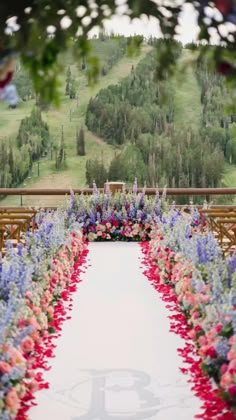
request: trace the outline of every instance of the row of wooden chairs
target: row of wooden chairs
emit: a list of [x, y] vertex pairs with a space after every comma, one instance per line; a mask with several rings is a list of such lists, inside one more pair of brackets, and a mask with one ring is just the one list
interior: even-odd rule
[[222, 249], [224, 256], [231, 254], [232, 252], [236, 250], [236, 207], [232, 207], [221, 209], [223, 208], [199, 209], [201, 217], [202, 223], [202, 230], [207, 226], [211, 230], [212, 230]]
[[[222, 249], [225, 257], [236, 250], [236, 207], [231, 206], [227, 208], [212, 208], [208, 209], [202, 208], [198, 209], [201, 216], [201, 225], [203, 230], [207, 227], [212, 230]], [[24, 233], [30, 230], [34, 231], [35, 225], [35, 217], [37, 213], [37, 210], [28, 208], [8, 208], [0, 208], [0, 251], [4, 252], [5, 241], [10, 240], [15, 245], [20, 242], [24, 242]]]
[[24, 208], [0, 208], [0, 251], [4, 253], [6, 240], [11, 241], [14, 246], [20, 242], [24, 243], [24, 233], [30, 230], [34, 231], [35, 226], [35, 217], [38, 211], [34, 209]]

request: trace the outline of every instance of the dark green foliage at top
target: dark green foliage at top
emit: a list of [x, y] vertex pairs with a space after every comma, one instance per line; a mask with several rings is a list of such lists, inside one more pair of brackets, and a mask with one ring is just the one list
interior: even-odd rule
[[[6, 48], [12, 45], [20, 52], [23, 63], [29, 70], [36, 91], [42, 95], [44, 100], [58, 104], [59, 94], [58, 76], [59, 72], [58, 62], [60, 54], [65, 51], [73, 39], [75, 55], [82, 60], [85, 58], [89, 67], [88, 76], [89, 80], [96, 80], [99, 73], [99, 67], [96, 54], [91, 54], [91, 44], [87, 36], [94, 27], [103, 28], [105, 20], [113, 16], [117, 11], [117, 0], [98, 0], [94, 3], [86, 0], [72, 0], [68, 1], [56, 0], [9, 0], [0, 2], [0, 34], [1, 44]], [[235, 85], [236, 75], [236, 51], [235, 28], [233, 24], [227, 28], [227, 35], [219, 26], [226, 22], [235, 22], [235, 0], [219, 0], [214, 2], [209, 0], [185, 0], [181, 2], [172, 1], [164, 2], [155, 2], [151, 0], [127, 0], [127, 5], [120, 13], [132, 19], [143, 16], [156, 18], [161, 34], [166, 39], [174, 39], [178, 31], [182, 13], [186, 5], [191, 4], [197, 17], [198, 33], [198, 41], [204, 41], [205, 44], [201, 51], [215, 66], [219, 71], [223, 71], [227, 78], [232, 80]], [[159, 78], [168, 70], [172, 71], [176, 62], [174, 51], [167, 46], [160, 50], [157, 71]], [[20, 30], [13, 32], [6, 28], [10, 17], [16, 17]], [[213, 52], [209, 54], [209, 46], [212, 32], [216, 32], [220, 40], [219, 45], [214, 45]], [[72, 23], [65, 29], [61, 24], [62, 16], [67, 16]], [[216, 20], [213, 13], [209, 14], [209, 8], [213, 9], [215, 5], [221, 18]], [[54, 28], [53, 36], [49, 36], [48, 31], [49, 27]], [[93, 9], [96, 2], [96, 10]], [[139, 41], [135, 44], [139, 45]]]
[[28, 100], [34, 98], [35, 95], [33, 87], [32, 82], [29, 77], [22, 67], [21, 64], [18, 63], [17, 69], [14, 76], [13, 81], [16, 87], [17, 91], [18, 94], [23, 101]]

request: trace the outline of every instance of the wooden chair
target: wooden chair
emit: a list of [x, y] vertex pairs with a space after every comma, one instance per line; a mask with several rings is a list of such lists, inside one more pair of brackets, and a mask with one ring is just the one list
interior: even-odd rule
[[35, 217], [38, 212], [36, 209], [23, 207], [0, 207], [0, 251], [4, 254], [5, 251], [4, 246], [6, 240], [10, 240], [15, 247], [19, 242], [24, 243], [24, 238], [25, 232], [30, 230], [34, 231], [35, 227]]
[[236, 211], [231, 209], [226, 209], [226, 212], [221, 209], [214, 210], [216, 209], [202, 209], [200, 213], [202, 217], [202, 220], [205, 220], [209, 229], [213, 232], [221, 247], [223, 251], [224, 256], [229, 254], [236, 249]]

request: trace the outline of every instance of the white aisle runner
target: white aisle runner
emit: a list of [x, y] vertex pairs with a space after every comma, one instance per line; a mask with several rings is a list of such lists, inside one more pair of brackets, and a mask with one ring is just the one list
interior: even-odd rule
[[51, 389], [37, 392], [38, 405], [29, 411], [29, 420], [140, 420], [144, 419], [157, 420], [192, 420], [200, 411], [200, 401], [193, 396], [186, 377], [178, 370], [182, 363], [176, 349], [184, 344], [179, 337], [169, 331], [168, 313], [165, 306], [140, 269], [141, 250], [139, 245], [134, 243], [90, 243], [89, 261], [91, 265], [83, 276], [83, 280], [74, 296], [72, 319], [65, 322], [61, 337], [57, 340], [56, 357], [50, 361], [52, 369], [44, 375]]

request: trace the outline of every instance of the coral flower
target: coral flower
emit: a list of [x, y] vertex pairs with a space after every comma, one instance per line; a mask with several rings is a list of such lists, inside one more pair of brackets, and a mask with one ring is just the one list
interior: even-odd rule
[[20, 404], [20, 400], [14, 388], [11, 388], [8, 392], [5, 398], [5, 402], [9, 410], [16, 412], [19, 410]]
[[231, 385], [232, 383], [232, 379], [233, 379], [231, 374], [227, 372], [226, 373], [222, 375], [220, 383], [220, 386], [223, 388], [225, 388]]
[[34, 342], [32, 338], [31, 337], [27, 337], [22, 343], [21, 346], [21, 350], [22, 348], [23, 352], [27, 352], [26, 353], [33, 351], [34, 347]]
[[0, 372], [4, 374], [8, 374], [10, 372], [11, 368], [11, 367], [7, 362], [1, 361], [0, 362]]

